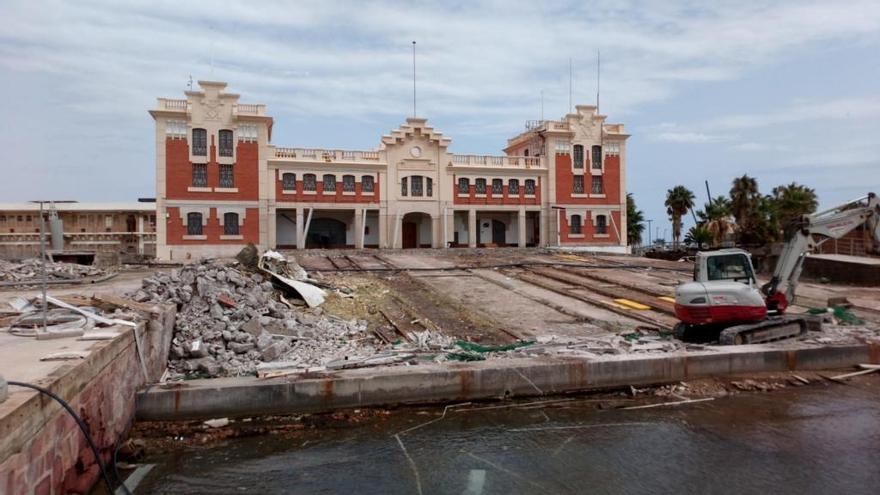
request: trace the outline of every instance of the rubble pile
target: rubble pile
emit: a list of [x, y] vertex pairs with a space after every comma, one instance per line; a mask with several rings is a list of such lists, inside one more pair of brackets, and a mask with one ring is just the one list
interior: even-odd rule
[[232, 262], [205, 261], [166, 273], [159, 273], [144, 279], [141, 288], [129, 296], [139, 302], [175, 303], [178, 309], [169, 358], [170, 376], [197, 375], [212, 377], [254, 374], [260, 363], [279, 361], [298, 364], [303, 367], [318, 367], [336, 361], [374, 355], [383, 347], [368, 331], [366, 321], [347, 321], [326, 314], [319, 308], [307, 308], [299, 299], [285, 298], [284, 292], [274, 287], [268, 274], [246, 271]]
[[[41, 261], [35, 257], [18, 262], [0, 260], [0, 282], [26, 282], [31, 281], [38, 282], [43, 279]], [[99, 277], [108, 274], [103, 270], [93, 266], [59, 262], [46, 261], [46, 272], [47, 280], [72, 280], [91, 277]]]

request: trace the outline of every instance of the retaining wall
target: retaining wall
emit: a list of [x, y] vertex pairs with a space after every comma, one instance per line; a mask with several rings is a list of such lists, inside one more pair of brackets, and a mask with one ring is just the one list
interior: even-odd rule
[[[0, 494], [47, 494], [88, 493], [101, 474], [95, 459], [75, 421], [52, 399], [42, 394], [11, 394], [0, 418]], [[80, 416], [88, 426], [105, 463], [109, 460], [118, 439], [127, 435], [135, 407], [135, 393], [146, 381], [137, 355], [133, 332], [127, 332], [110, 341], [96, 343], [87, 358], [75, 364], [64, 366], [35, 384], [48, 389], [66, 401]], [[164, 370], [174, 321], [174, 308], [162, 308], [139, 328], [149, 382], [156, 381]], [[10, 393], [23, 390], [10, 385]]]
[[333, 409], [413, 403], [446, 402], [544, 395], [621, 387], [670, 383], [697, 378], [738, 373], [795, 370], [817, 370], [847, 367], [862, 363], [880, 363], [880, 344], [791, 349], [770, 349], [760, 346], [742, 346], [713, 352], [598, 360], [571, 358], [541, 358], [500, 360], [477, 362], [351, 370], [329, 378], [290, 380], [280, 378], [264, 380], [249, 377], [187, 381], [183, 386], [171, 389], [154, 388], [138, 395], [137, 418], [141, 420], [181, 420], [329, 411]]

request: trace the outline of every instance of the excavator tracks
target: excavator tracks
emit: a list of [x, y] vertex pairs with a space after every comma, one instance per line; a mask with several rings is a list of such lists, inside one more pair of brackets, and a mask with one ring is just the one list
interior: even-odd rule
[[732, 345], [755, 344], [775, 341], [800, 336], [807, 332], [807, 322], [806, 317], [798, 315], [787, 315], [779, 317], [773, 317], [757, 323], [738, 325], [723, 330], [719, 337], [719, 343], [723, 345]]

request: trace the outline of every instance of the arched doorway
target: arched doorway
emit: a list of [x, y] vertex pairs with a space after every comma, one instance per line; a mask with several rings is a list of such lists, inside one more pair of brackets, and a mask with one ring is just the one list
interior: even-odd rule
[[307, 248], [344, 248], [346, 245], [346, 224], [340, 220], [329, 218], [313, 218], [309, 227], [309, 232], [307, 236]]
[[402, 248], [406, 249], [424, 247], [428, 248], [432, 246], [432, 221], [430, 215], [423, 213], [409, 213], [403, 216], [401, 228]]

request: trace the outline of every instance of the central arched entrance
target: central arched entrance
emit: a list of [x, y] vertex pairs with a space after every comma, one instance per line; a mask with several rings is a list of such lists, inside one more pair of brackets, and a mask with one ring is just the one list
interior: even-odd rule
[[307, 239], [307, 248], [342, 248], [346, 247], [346, 224], [339, 220], [331, 218], [314, 218], [310, 224]]
[[429, 249], [432, 245], [432, 221], [430, 215], [423, 213], [409, 213], [403, 216], [401, 228], [402, 248], [406, 249], [423, 247]]

